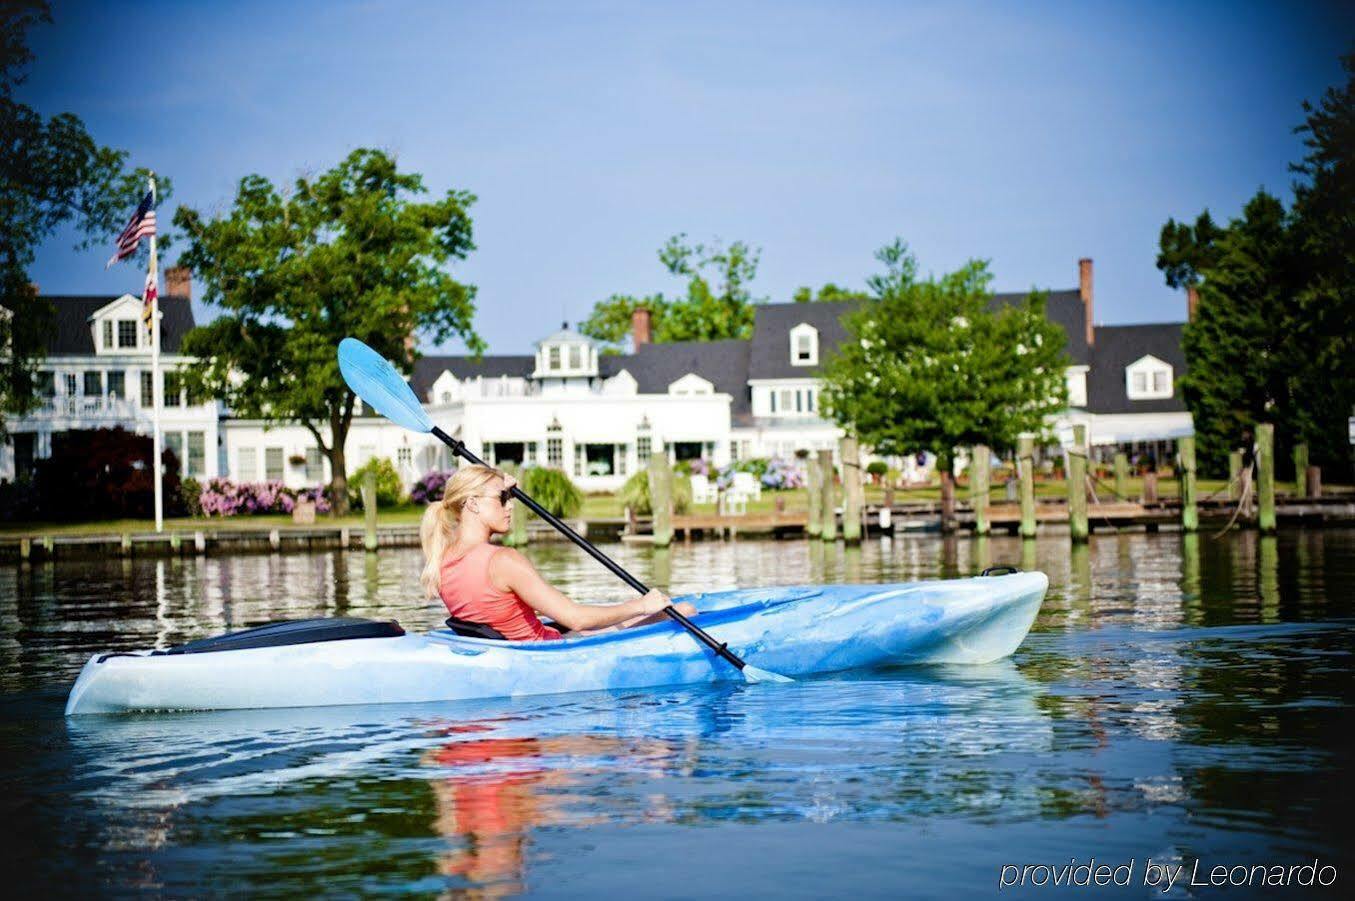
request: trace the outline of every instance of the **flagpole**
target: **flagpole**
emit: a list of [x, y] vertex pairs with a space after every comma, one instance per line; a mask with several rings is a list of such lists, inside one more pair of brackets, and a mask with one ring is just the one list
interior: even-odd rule
[[[151, 314], [153, 420], [153, 454], [155, 529], [157, 533], [163, 532], [162, 444], [161, 423], [162, 389], [159, 367], [160, 343], [160, 319], [158, 307], [158, 262], [156, 236], [153, 231], [150, 236], [150, 246], [148, 279], [152, 285], [156, 286], [155, 295], [152, 299]], [[149, 177], [149, 186], [152, 197], [152, 209], [154, 209], [156, 187], [153, 172]]]

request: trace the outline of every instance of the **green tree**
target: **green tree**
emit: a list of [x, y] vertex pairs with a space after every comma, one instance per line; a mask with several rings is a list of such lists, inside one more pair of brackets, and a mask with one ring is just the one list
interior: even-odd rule
[[630, 333], [633, 310], [646, 307], [651, 313], [652, 341], [663, 342], [751, 337], [754, 302], [748, 284], [755, 278], [760, 252], [739, 240], [726, 247], [718, 242], [711, 245], [689, 244], [684, 233], [670, 238], [658, 252], [659, 260], [670, 274], [686, 281], [686, 294], [670, 298], [661, 293], [645, 296], [615, 294], [597, 303], [589, 317], [579, 326], [582, 332], [617, 349]]
[[1214, 222], [1209, 212], [1205, 210], [1200, 215], [1193, 226], [1170, 219], [1161, 229], [1157, 266], [1164, 274], [1167, 284], [1174, 288], [1185, 288], [1199, 284], [1202, 271], [1211, 267], [1217, 258], [1217, 242], [1224, 232]]
[[1215, 474], [1226, 471], [1228, 452], [1243, 443], [1257, 421], [1275, 421], [1281, 445], [1292, 443], [1301, 346], [1291, 338], [1297, 270], [1288, 217], [1280, 201], [1262, 190], [1246, 204], [1241, 218], [1231, 221], [1214, 242], [1211, 261], [1199, 271], [1200, 300], [1195, 319], [1184, 328], [1183, 344], [1188, 371], [1180, 380], [1181, 392], [1192, 415], [1198, 439], [1197, 452], [1202, 469]]
[[[13, 96], [34, 57], [27, 44], [27, 31], [35, 25], [52, 21], [46, 2], [6, 2], [0, 10], [0, 167], [0, 346], [8, 351], [0, 357], [0, 437], [5, 433], [5, 414], [22, 414], [35, 405], [35, 375], [44, 355], [52, 323], [53, 307], [32, 289], [28, 273], [40, 244], [63, 225], [72, 225], [82, 236], [78, 248], [111, 241], [147, 190], [146, 170], [125, 171], [127, 153], [97, 145], [79, 118], [67, 112], [46, 118]], [[169, 194], [168, 179], [162, 179], [161, 197]]]
[[795, 303], [861, 301], [869, 299], [870, 295], [866, 292], [856, 291], [840, 287], [834, 283], [828, 282], [818, 289], [816, 294], [810, 286], [800, 286], [793, 292], [792, 299]]
[[205, 361], [188, 375], [189, 389], [213, 393], [240, 415], [305, 425], [330, 461], [335, 514], [346, 512], [349, 500], [344, 450], [356, 402], [337, 369], [336, 347], [345, 336], [360, 338], [408, 373], [414, 364], [416, 333], [439, 343], [457, 335], [477, 354], [484, 344], [472, 329], [475, 289], [452, 278], [446, 267], [474, 250], [469, 209], [475, 198], [465, 191], [449, 190], [440, 200], [419, 201], [426, 192], [421, 175], [399, 172], [395, 160], [380, 151], [359, 148], [329, 172], [299, 178], [288, 195], [257, 174], [242, 178], [232, 211], [212, 220], [181, 206], [174, 220], [185, 232], [190, 246], [178, 262], [191, 268], [206, 285], [205, 301], [221, 307], [221, 316], [186, 336], [183, 351]]
[[1064, 333], [1045, 316], [1043, 296], [1033, 291], [1025, 303], [990, 309], [992, 279], [985, 261], [970, 261], [954, 273], [919, 279], [916, 260], [900, 240], [876, 253], [886, 270], [868, 279], [875, 299], [842, 318], [851, 339], [841, 343], [823, 366], [823, 404], [832, 419], [880, 455], [901, 455], [926, 449], [936, 455], [942, 481], [943, 523], [953, 523], [954, 503], [952, 464], [956, 449], [982, 443], [997, 448], [1013, 447], [1020, 432], [1044, 430], [1046, 418], [1066, 407]]
[[1295, 186], [1293, 221], [1297, 250], [1305, 278], [1303, 287], [1297, 292], [1296, 340], [1305, 348], [1301, 378], [1303, 397], [1297, 415], [1298, 438], [1309, 443], [1315, 464], [1334, 467], [1347, 476], [1351, 473], [1352, 449], [1347, 436], [1346, 419], [1355, 413], [1355, 51], [1342, 58], [1346, 82], [1328, 89], [1318, 104], [1304, 103], [1305, 123], [1296, 130], [1304, 135], [1305, 159], [1291, 167], [1300, 177]]

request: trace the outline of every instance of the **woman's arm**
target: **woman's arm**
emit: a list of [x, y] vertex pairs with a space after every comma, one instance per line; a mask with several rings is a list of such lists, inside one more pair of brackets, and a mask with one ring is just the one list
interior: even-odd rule
[[537, 612], [576, 632], [607, 627], [638, 617], [661, 612], [670, 602], [669, 598], [653, 588], [646, 595], [619, 604], [602, 606], [578, 604], [546, 582], [524, 556], [514, 549], [506, 548], [495, 553], [490, 562], [490, 581], [501, 590], [511, 590]]

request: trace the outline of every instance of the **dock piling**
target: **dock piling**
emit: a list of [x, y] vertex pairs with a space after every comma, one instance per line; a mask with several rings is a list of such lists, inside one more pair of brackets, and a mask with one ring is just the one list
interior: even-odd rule
[[1293, 450], [1293, 457], [1295, 476], [1295, 487], [1294, 494], [1296, 498], [1308, 498], [1307, 473], [1309, 466], [1309, 449], [1306, 443], [1296, 444]]
[[1229, 475], [1228, 496], [1230, 501], [1236, 502], [1241, 500], [1242, 492], [1241, 478], [1243, 461], [1243, 450], [1236, 449], [1229, 453]]
[[1067, 495], [1070, 539], [1075, 543], [1087, 542], [1089, 532], [1087, 493], [1087, 428], [1085, 424], [1074, 424], [1073, 429], [1073, 442], [1067, 453], [1068, 457], [1067, 478]]
[[1274, 533], [1276, 525], [1275, 490], [1274, 467], [1274, 425], [1270, 423], [1262, 423], [1257, 426], [1256, 434], [1258, 479], [1257, 484], [1259, 509], [1258, 518], [1258, 526], [1262, 533]]
[[851, 436], [843, 436], [839, 445], [842, 464], [843, 496], [843, 538], [848, 543], [858, 543], [861, 539], [862, 512], [864, 505], [864, 494], [858, 440]]
[[990, 480], [990, 471], [991, 449], [986, 445], [976, 445], [973, 449], [973, 458], [971, 464], [971, 503], [974, 513], [974, 531], [976, 535], [984, 536], [989, 534], [991, 528], [988, 515]]
[[819, 464], [822, 475], [821, 489], [822, 493], [820, 510], [821, 514], [820, 539], [824, 541], [835, 541], [837, 537], [836, 497], [832, 451], [825, 449], [818, 451]]
[[1198, 518], [1196, 480], [1196, 440], [1194, 435], [1178, 438], [1178, 447], [1181, 469], [1181, 527], [1184, 532], [1192, 533], [1198, 530]]
[[[529, 535], [527, 529], [527, 510], [522, 504], [515, 504], [513, 509], [510, 530], [504, 537], [502, 543], [506, 546], [516, 548], [526, 546], [529, 541]], [[519, 481], [519, 469], [516, 464], [509, 462], [502, 466], [503, 471], [511, 477]]]
[[1034, 538], [1036, 534], [1036, 523], [1034, 489], [1034, 449], [1035, 435], [1031, 433], [1022, 433], [1018, 439], [1018, 465], [1020, 481], [1020, 507], [1021, 511], [1020, 534], [1023, 538]]
[[364, 511], [364, 547], [367, 552], [375, 552], [378, 546], [377, 531], [377, 507], [376, 476], [375, 471], [370, 471], [365, 474], [361, 489]]
[[816, 457], [811, 456], [807, 461], [807, 473], [806, 484], [808, 495], [808, 519], [806, 527], [806, 533], [809, 538], [817, 538], [821, 535], [822, 514], [821, 510], [822, 498], [822, 472], [819, 461]]
[[1114, 457], [1114, 478], [1116, 501], [1123, 501], [1128, 499], [1128, 458], [1126, 452], [1117, 452]]

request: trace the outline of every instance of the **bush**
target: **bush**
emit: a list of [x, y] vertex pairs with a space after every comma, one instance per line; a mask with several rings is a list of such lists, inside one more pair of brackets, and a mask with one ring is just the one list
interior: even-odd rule
[[350, 505], [355, 509], [362, 509], [361, 488], [368, 472], [376, 472], [376, 498], [378, 507], [394, 506], [400, 503], [404, 498], [403, 486], [399, 475], [394, 465], [387, 457], [373, 457], [356, 470], [348, 479], [350, 494]]
[[198, 494], [200, 513], [207, 516], [224, 516], [272, 514], [288, 514], [293, 511], [297, 500], [315, 501], [317, 513], [328, 513], [331, 508], [330, 499], [323, 488], [309, 488], [298, 491], [288, 488], [282, 482], [238, 483], [225, 478], [216, 478], [208, 481]]
[[553, 515], [564, 518], [575, 516], [583, 506], [584, 495], [566, 474], [560, 470], [533, 466], [525, 469], [521, 476], [522, 490]]
[[182, 505], [187, 515], [191, 517], [202, 516], [201, 496], [202, 488], [199, 482], [190, 476], [182, 480], [180, 486], [180, 496]]
[[[150, 517], [154, 510], [154, 473], [149, 464], [153, 453], [151, 436], [133, 434], [119, 427], [114, 429], [74, 430], [53, 435], [51, 457], [36, 462], [34, 479], [38, 502], [28, 515], [60, 520]], [[174, 515], [182, 512], [178, 461], [173, 451], [162, 450], [165, 514]]]
[[763, 487], [775, 490], [786, 490], [803, 488], [806, 484], [805, 472], [794, 463], [777, 458], [773, 458], [769, 463], [761, 478]]
[[0, 521], [19, 521], [32, 520], [39, 515], [40, 499], [37, 487], [33, 481], [26, 478], [16, 482], [0, 481]]
[[870, 475], [876, 477], [884, 476], [888, 471], [888, 466], [884, 461], [878, 460], [874, 460], [866, 465], [866, 472]]
[[[652, 512], [647, 469], [642, 469], [630, 477], [622, 487], [618, 496], [624, 506], [628, 507], [637, 515], [650, 515]], [[691, 487], [689, 479], [674, 477], [673, 500], [674, 512], [679, 514], [687, 512], [691, 502]]]
[[414, 504], [425, 505], [442, 500], [447, 481], [454, 474], [454, 470], [448, 471], [434, 470], [424, 475], [412, 488], [410, 494], [410, 499]]

